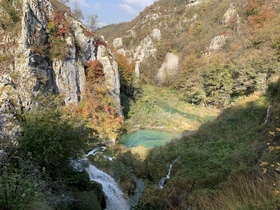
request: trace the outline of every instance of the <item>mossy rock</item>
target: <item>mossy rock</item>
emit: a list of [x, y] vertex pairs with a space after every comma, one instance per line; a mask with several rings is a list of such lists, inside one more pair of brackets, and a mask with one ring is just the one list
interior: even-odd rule
[[74, 193], [76, 201], [72, 209], [75, 210], [101, 210], [105, 208], [106, 206], [105, 199], [102, 193], [102, 198], [101, 200], [97, 199], [101, 196], [94, 191], [80, 191]]
[[91, 182], [91, 188], [95, 193], [97, 199], [100, 204], [105, 207], [106, 205], [105, 199], [102, 189], [102, 185], [96, 182]]
[[30, 203], [27, 207], [27, 209], [32, 210], [39, 210], [37, 209], [44, 210], [52, 210], [54, 209], [50, 206], [49, 205], [45, 199], [40, 197], [41, 198], [36, 198], [30, 202]]

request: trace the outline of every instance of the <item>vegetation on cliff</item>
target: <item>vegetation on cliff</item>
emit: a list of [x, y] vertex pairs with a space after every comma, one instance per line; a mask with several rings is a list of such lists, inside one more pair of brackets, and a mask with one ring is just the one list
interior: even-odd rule
[[[74, 91], [68, 85], [73, 82], [78, 94], [83, 84], [77, 84], [84, 74], [83, 70], [90, 70], [77, 60], [91, 57], [92, 42], [96, 41], [94, 33], [85, 30], [80, 33], [80, 39], [76, 38], [75, 27], [83, 25], [71, 17], [69, 8], [55, 0], [47, 1], [10, 1], [2, 0], [0, 7], [1, 25], [0, 37], [1, 41], [0, 48], [0, 92], [1, 98], [0, 105], [1, 109], [0, 168], [0, 209], [104, 209], [104, 198], [101, 185], [90, 181], [88, 174], [84, 171], [79, 173], [71, 165], [70, 160], [83, 156], [88, 145], [93, 145], [96, 141], [95, 130], [104, 135], [114, 135], [120, 124], [113, 120], [119, 116], [114, 110], [113, 99], [109, 98], [104, 79], [94, 81], [93, 86], [87, 85], [90, 91], [85, 100], [92, 100], [99, 105], [92, 115], [99, 111], [100, 121], [113, 118], [109, 123], [113, 127], [117, 124], [117, 128], [110, 133], [105, 130], [106, 126], [101, 129], [94, 124], [95, 131], [83, 119], [76, 119], [74, 114], [65, 108], [65, 101], [58, 87], [58, 80], [64, 68], [60, 68], [58, 75], [54, 73], [56, 67], [70, 60], [68, 55], [72, 53], [73, 65], [65, 64], [67, 77], [62, 86], [66, 85], [69, 92]], [[79, 46], [85, 39], [88, 43], [87, 54], [82, 51], [83, 46]], [[9, 136], [9, 131], [18, 125], [22, 128], [16, 131], [14, 136]], [[77, 74], [69, 73], [73, 66]], [[96, 80], [88, 71], [87, 77]], [[45, 12], [46, 7], [51, 10]], [[91, 118], [86, 116], [90, 120], [97, 120]], [[8, 130], [6, 134], [3, 127]], [[102, 44], [100, 40], [98, 44]]]
[[115, 109], [114, 99], [108, 94], [107, 89], [105, 82], [105, 77], [102, 63], [97, 60], [91, 60], [87, 62], [86, 69], [86, 77], [87, 83], [85, 92], [83, 98], [75, 108], [75, 112], [73, 115], [87, 121], [87, 125], [96, 131], [95, 134], [101, 136], [102, 136], [103, 141], [106, 140], [117, 139], [118, 135], [123, 122], [123, 118]]

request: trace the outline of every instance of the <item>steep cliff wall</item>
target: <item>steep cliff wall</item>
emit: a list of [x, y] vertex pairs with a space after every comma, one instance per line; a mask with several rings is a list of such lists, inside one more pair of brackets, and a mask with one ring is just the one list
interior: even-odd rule
[[[108, 49], [104, 47], [99, 47], [100, 51], [96, 54], [95, 47], [92, 43], [96, 37], [79, 21], [72, 17], [67, 7], [51, 0], [24, 0], [21, 2], [11, 2], [3, 0], [0, 9], [0, 15], [5, 18], [7, 23], [5, 27], [2, 25], [0, 32], [0, 50], [1, 54], [0, 85], [0, 90], [1, 94], [0, 101], [0, 137], [9, 137], [14, 136], [20, 130], [16, 125], [18, 120], [16, 115], [31, 107], [33, 103], [32, 98], [42, 92], [50, 91], [62, 95], [66, 104], [77, 104], [83, 94], [86, 85], [85, 68], [86, 62], [91, 59], [99, 59], [103, 64], [108, 92], [114, 96], [117, 112], [121, 113], [120, 106], [119, 91], [120, 85], [117, 65], [115, 61], [109, 57]], [[10, 10], [17, 17], [17, 21], [13, 21]], [[11, 26], [15, 23], [15, 27]]]

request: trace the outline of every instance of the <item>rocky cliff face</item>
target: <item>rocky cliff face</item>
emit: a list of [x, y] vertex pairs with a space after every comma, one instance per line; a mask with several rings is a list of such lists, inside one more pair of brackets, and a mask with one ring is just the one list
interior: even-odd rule
[[[87, 61], [91, 59], [98, 59], [103, 63], [107, 86], [109, 91], [115, 98], [116, 109], [121, 113], [119, 96], [120, 92], [120, 85], [117, 64], [113, 59], [109, 59], [108, 49], [100, 46], [97, 54], [93, 45], [94, 37], [81, 22], [71, 17], [67, 12], [67, 8], [53, 0], [24, 0], [19, 3], [9, 2], [2, 0], [0, 16], [7, 16], [7, 23], [11, 13], [5, 9], [13, 10], [21, 19], [16, 22], [17, 31], [13, 32], [13, 27], [3, 27], [0, 32], [1, 52], [0, 87], [0, 137], [14, 137], [19, 131], [17, 124], [17, 115], [31, 107], [33, 103], [32, 98], [40, 93], [47, 91], [52, 91], [62, 95], [66, 104], [77, 104], [80, 99], [83, 95], [86, 83], [85, 72], [84, 68]], [[54, 26], [50, 24], [56, 24], [56, 34], [52, 31]], [[8, 28], [11, 32], [5, 30]]]
[[[132, 28], [123, 33], [122, 37], [114, 37], [113, 46], [117, 49], [118, 53], [122, 53], [132, 59], [136, 62], [135, 71], [136, 78], [141, 76], [141, 64], [148, 63], [149, 68], [153, 62], [153, 64], [157, 63], [156, 69], [154, 69], [154, 80], [160, 83], [164, 83], [178, 74], [180, 52], [171, 52], [172, 48], [168, 50], [164, 49], [168, 44], [174, 35], [174, 31], [178, 31], [182, 32], [190, 24], [194, 23], [198, 15], [195, 13], [191, 19], [186, 19], [185, 14], [181, 14], [179, 19], [177, 16], [177, 12], [183, 8], [176, 7], [174, 9], [174, 1], [160, 1], [148, 8], [133, 21]], [[187, 11], [196, 6], [207, 1], [201, 0], [203, 1], [190, 1], [186, 4], [179, 5], [182, 7]], [[172, 23], [172, 19], [177, 19], [176, 23]], [[174, 36], [178, 36], [177, 32]], [[160, 56], [160, 63], [158, 63], [159, 59]], [[228, 14], [229, 17], [232, 14]]]

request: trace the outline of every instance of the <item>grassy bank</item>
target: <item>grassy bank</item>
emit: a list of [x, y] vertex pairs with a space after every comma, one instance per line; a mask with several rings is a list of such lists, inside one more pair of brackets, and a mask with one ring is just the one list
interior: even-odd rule
[[[214, 121], [203, 124], [194, 134], [175, 140], [168, 144], [159, 148], [155, 148], [148, 153], [148, 157], [142, 162], [140, 167], [137, 159], [129, 161], [138, 175], [146, 178], [146, 188], [137, 209], [158, 209], [162, 210], [167, 209], [187, 209], [191, 206], [193, 210], [199, 209], [208, 210], [240, 209], [244, 210], [257, 209], [261, 210], [270, 209], [279, 209], [280, 205], [279, 195], [280, 187], [279, 173], [280, 169], [280, 149], [279, 144], [280, 124], [279, 120], [280, 114], [280, 107], [274, 99], [278, 97], [280, 90], [279, 86], [275, 85], [268, 96], [253, 96], [241, 101], [233, 107], [224, 110]], [[163, 189], [159, 189], [158, 182], [162, 177], [166, 176], [170, 163], [174, 161], [178, 157], [180, 157], [179, 161], [174, 164], [170, 178], [165, 185]], [[267, 123], [265, 123], [268, 108], [270, 104], [272, 105]]]

